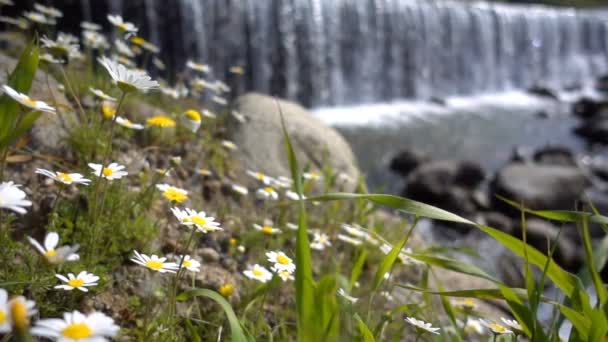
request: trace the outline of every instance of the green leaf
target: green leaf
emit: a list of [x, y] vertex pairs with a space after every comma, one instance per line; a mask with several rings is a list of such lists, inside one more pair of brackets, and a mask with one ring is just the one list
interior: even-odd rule
[[588, 218], [590, 222], [592, 222], [605, 225], [608, 224], [608, 217], [600, 215], [587, 212], [578, 211], [556, 210], [534, 210], [528, 209], [515, 202], [500, 196], [496, 196], [500, 199], [506, 203], [518, 209], [537, 216], [556, 221], [565, 222], [576, 222], [580, 221], [584, 217]]
[[426, 263], [430, 265], [454, 271], [461, 273], [467, 274], [486, 279], [495, 283], [500, 283], [498, 280], [491, 276], [481, 269], [475, 265], [469, 264], [452, 259], [443, 258], [432, 256], [419, 254], [415, 254], [405, 253], [409, 256], [415, 259]]
[[235, 342], [247, 342], [247, 339], [242, 327], [229, 302], [227, 302], [225, 298], [218, 293], [207, 289], [202, 289], [196, 288], [177, 295], [176, 299], [180, 301], [184, 301], [194, 297], [206, 297], [215, 301], [222, 307], [228, 319], [231, 331], [231, 340]]
[[[446, 291], [432, 291], [427, 289], [406, 284], [395, 284], [396, 286], [404, 288], [410, 290], [418, 292], [424, 292], [432, 294], [450, 297], [468, 298], [487, 299], [494, 299], [505, 300], [504, 296], [500, 289], [472, 289], [468, 290]], [[523, 300], [527, 300], [527, 293], [525, 289], [513, 288], [512, 290]], [[548, 303], [556, 303], [551, 300], [543, 297], [542, 300]]]
[[587, 341], [590, 327], [590, 322], [580, 313], [568, 307], [562, 305], [558, 305], [559, 309], [563, 316], [564, 316], [571, 322], [573, 326], [578, 332], [583, 341]]
[[[31, 87], [38, 65], [39, 49], [34, 39], [26, 47], [21, 55], [15, 68], [9, 77], [7, 82], [9, 86], [19, 92], [27, 94]], [[20, 111], [22, 110], [20, 104], [5, 94], [0, 97], [0, 147], [5, 147], [9, 145], [9, 137], [13, 131]]]
[[[298, 201], [299, 207], [299, 211], [298, 228], [296, 242], [296, 256], [295, 260], [296, 266], [295, 276], [296, 298], [296, 304], [298, 316], [297, 323], [297, 333], [299, 341], [311, 341], [315, 340], [315, 336], [318, 331], [318, 327], [314, 326], [313, 321], [315, 312], [314, 307], [314, 283], [312, 272], [311, 260], [307, 229], [306, 218], [305, 201]], [[278, 100], [276, 100], [277, 105], [281, 121], [287, 155], [296, 194], [302, 194], [302, 179], [297, 159], [288, 133], [286, 127], [283, 114]]]
[[361, 273], [366, 260], [367, 254], [367, 249], [361, 249], [358, 257], [351, 271], [350, 279], [349, 280], [348, 289], [347, 289], [349, 293], [351, 292], [354, 285], [358, 280]]
[[357, 322], [358, 327], [364, 342], [375, 342], [375, 339], [373, 334], [362, 320], [358, 314], [355, 314], [354, 317]]
[[416, 225], [418, 220], [416, 219], [406, 234], [391, 250], [383, 259], [374, 277], [373, 288], [376, 291], [384, 279], [384, 275], [389, 272], [392, 268], [395, 262], [399, 256], [399, 254], [407, 242]]
[[486, 226], [478, 225], [478, 228], [485, 232], [499, 242], [508, 249], [523, 258], [525, 252], [530, 263], [542, 269], [548, 262], [547, 271], [547, 276], [569, 297], [574, 296], [578, 286], [579, 279], [572, 274], [564, 270], [551, 260], [532, 246], [526, 245], [520, 240], [499, 230]]
[[375, 203], [391, 207], [402, 211], [408, 213], [424, 217], [440, 220], [475, 225], [475, 223], [459, 216], [439, 208], [398, 196], [381, 194], [364, 194], [342, 193], [330, 193], [325, 195], [309, 198], [306, 201], [323, 201], [346, 200], [364, 199]]

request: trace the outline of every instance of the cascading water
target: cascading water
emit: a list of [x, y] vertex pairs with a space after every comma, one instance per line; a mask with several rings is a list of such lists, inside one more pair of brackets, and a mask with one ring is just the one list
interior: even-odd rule
[[[480, 2], [409, 0], [181, 0], [169, 3], [163, 0], [144, 0], [132, 1], [108, 0], [107, 8], [130, 18], [128, 8], [136, 8], [135, 2], [142, 1], [143, 11], [131, 12], [146, 23], [144, 32], [154, 42], [162, 43], [178, 67], [188, 57], [197, 58], [212, 65], [222, 75], [232, 65], [247, 66], [246, 88], [297, 100], [311, 107], [383, 102], [398, 99], [420, 99], [505, 91], [540, 85], [555, 88], [567, 87], [607, 71], [608, 38], [606, 17], [608, 11], [591, 11], [524, 5], [519, 6]], [[168, 21], [167, 17], [177, 17], [179, 21]]]

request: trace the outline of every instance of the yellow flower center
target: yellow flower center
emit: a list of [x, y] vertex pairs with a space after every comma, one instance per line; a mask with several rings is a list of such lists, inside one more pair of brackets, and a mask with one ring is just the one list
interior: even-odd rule
[[57, 255], [57, 253], [55, 249], [50, 249], [48, 250], [43, 254], [47, 257], [53, 257]]
[[489, 323], [489, 327], [493, 330], [500, 333], [506, 332], [507, 329], [504, 327], [500, 325], [495, 323], [491, 323], [490, 325]]
[[283, 265], [289, 265], [290, 263], [290, 259], [287, 257], [281, 254], [278, 254], [276, 258], [277, 263], [279, 263]]
[[273, 188], [269, 187], [265, 187], [263, 190], [267, 193], [273, 193], [275, 192]]
[[255, 178], [261, 181], [265, 178], [265, 175], [262, 173], [259, 172], [255, 174]]
[[275, 231], [274, 230], [272, 227], [268, 226], [263, 226], [261, 230], [264, 234], [271, 234]]
[[114, 171], [110, 168], [104, 167], [102, 171], [102, 172], [105, 177], [109, 177], [113, 175]]
[[146, 266], [151, 269], [157, 271], [163, 268], [163, 264], [164, 263], [158, 260], [149, 260], [146, 262]]
[[200, 216], [195, 216], [197, 215], [190, 217], [191, 222], [195, 223], [196, 224], [201, 226], [205, 226], [207, 224], [207, 220], [204, 218]]
[[146, 40], [141, 37], [137, 36], [133, 37], [132, 36], [131, 41], [132, 43], [138, 45], [142, 45], [146, 43]]
[[238, 240], [234, 238], [231, 238], [229, 241], [230, 245], [232, 246], [236, 246], [236, 245], [238, 242]]
[[57, 178], [66, 183], [70, 183], [74, 180], [70, 177], [70, 175], [66, 173], [57, 173]]
[[27, 315], [27, 308], [24, 302], [20, 300], [16, 300], [11, 303], [10, 309], [11, 315], [14, 325], [19, 329], [25, 329], [29, 325], [29, 321]]
[[166, 116], [159, 115], [161, 116], [156, 116], [148, 119], [147, 122], [149, 125], [161, 127], [174, 127], [176, 124], [174, 120]]
[[192, 264], [190, 260], [184, 259], [182, 263], [182, 266], [186, 268], [190, 267]]
[[105, 119], [112, 119], [116, 112], [116, 110], [106, 105], [102, 105], [101, 110], [102, 108], [102, 113]]
[[183, 114], [189, 119], [197, 122], [201, 121], [201, 115], [198, 111], [194, 110], [188, 110]]
[[84, 280], [79, 278], [75, 278], [77, 279], [71, 279], [66, 283], [70, 286], [76, 288], [80, 287], [84, 284]]
[[252, 272], [254, 276], [259, 277], [264, 275], [264, 273], [261, 269], [255, 268]]
[[[181, 203], [187, 200], [187, 194], [186, 194], [176, 189], [170, 188], [163, 193], [164, 197], [174, 202]], [[194, 222], [193, 218], [192, 221]]]
[[37, 107], [36, 101], [35, 101], [28, 97], [25, 97], [21, 99], [25, 105], [29, 107]]
[[0, 325], [4, 324], [5, 323], [7, 319], [7, 315], [5, 311], [1, 310], [0, 311]]
[[230, 297], [234, 292], [234, 285], [230, 284], [225, 284], [218, 289], [218, 291], [222, 296], [226, 297]]
[[81, 322], [79, 323], [74, 323], [70, 324], [63, 329], [61, 333], [64, 337], [76, 340], [80, 339], [84, 339], [93, 336], [93, 330], [85, 323]]
[[127, 29], [127, 25], [124, 23], [120, 23], [122, 24], [117, 24], [116, 26], [119, 30], [124, 31], [128, 30]]

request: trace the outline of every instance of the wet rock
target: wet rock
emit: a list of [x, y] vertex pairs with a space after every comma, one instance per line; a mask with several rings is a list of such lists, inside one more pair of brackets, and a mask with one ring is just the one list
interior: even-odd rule
[[273, 97], [255, 93], [250, 93], [237, 98], [235, 109], [249, 118], [249, 122], [243, 123], [232, 116], [228, 117], [227, 136], [238, 146], [238, 150], [234, 152], [245, 168], [260, 171], [272, 176], [286, 176], [290, 174], [288, 162], [286, 155], [279, 111], [279, 105], [283, 114], [286, 126], [301, 166], [309, 165], [313, 169], [322, 169], [328, 162], [337, 173], [341, 172], [346, 174], [350, 179], [358, 179], [360, 174], [354, 154], [351, 148], [344, 138], [334, 129], [326, 125], [316, 118], [304, 108], [296, 103], [284, 100], [277, 100]]
[[209, 262], [216, 262], [220, 260], [220, 254], [215, 250], [211, 248], [203, 248], [198, 251], [198, 252], [204, 261]]
[[590, 119], [598, 116], [603, 110], [608, 108], [608, 103], [601, 101], [596, 100], [588, 97], [583, 97], [574, 103], [572, 109], [574, 115], [580, 118], [585, 119]]
[[536, 151], [533, 156], [534, 161], [539, 164], [550, 165], [577, 166], [576, 158], [574, 154], [568, 147], [562, 146], [547, 146]]
[[590, 143], [608, 144], [608, 119], [597, 119], [584, 122], [573, 130], [578, 135], [586, 139]]
[[406, 148], [400, 152], [392, 159], [389, 167], [393, 171], [401, 175], [406, 176], [412, 171], [422, 164], [430, 161], [430, 157], [418, 150], [414, 149]]
[[559, 100], [559, 98], [555, 90], [550, 89], [542, 86], [533, 86], [527, 90], [528, 92], [529, 93], [538, 96], [548, 98], [555, 100]]
[[513, 147], [509, 161], [513, 162], [528, 163], [532, 161], [533, 150], [530, 147], [526, 146], [516, 146], [514, 147]]
[[601, 92], [608, 92], [608, 75], [603, 75], [596, 80], [595, 86], [596, 90], [600, 91]]
[[[522, 202], [527, 207], [531, 209], [570, 210], [574, 208], [575, 201], [590, 184], [585, 175], [579, 168], [570, 166], [512, 163], [500, 170], [491, 184], [490, 191], [492, 195], [500, 195], [516, 202]], [[508, 215], [518, 216], [520, 212], [496, 198], [492, 197], [493, 207]]]

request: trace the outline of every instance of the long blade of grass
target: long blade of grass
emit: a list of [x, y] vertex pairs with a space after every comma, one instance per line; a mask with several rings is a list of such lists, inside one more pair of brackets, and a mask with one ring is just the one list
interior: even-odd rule
[[354, 285], [358, 280], [360, 276], [367, 257], [367, 249], [361, 249], [358, 257], [351, 271], [350, 279], [349, 280], [348, 289], [347, 289], [349, 293], [351, 292]]
[[375, 274], [374, 278], [373, 287], [374, 291], [378, 289], [383, 280], [386, 273], [390, 272], [394, 264], [399, 256], [399, 254], [407, 242], [413, 231], [418, 222], [418, 218], [416, 218], [413, 223], [411, 227], [407, 232], [405, 236], [399, 241], [383, 259]]
[[486, 279], [495, 283], [500, 283], [497, 279], [486, 273], [486, 272], [474, 265], [461, 262], [456, 260], [426, 255], [410, 253], [405, 253], [410, 257], [436, 267], [442, 268]]
[[398, 196], [381, 194], [364, 194], [342, 193], [330, 193], [324, 195], [308, 198], [307, 201], [326, 201], [363, 199], [382, 205], [388, 206], [402, 211], [408, 213], [420, 216], [439, 220], [455, 222], [474, 225], [476, 223], [439, 208]]
[[[317, 328], [313, 325], [314, 307], [314, 281], [312, 275], [312, 270], [306, 220], [305, 201], [299, 200], [299, 211], [298, 228], [296, 242], [296, 265], [295, 276], [296, 298], [296, 304], [298, 316], [297, 323], [297, 335], [299, 341], [305, 341], [314, 340], [315, 333]], [[302, 180], [298, 163], [285, 123], [283, 113], [277, 99], [277, 105], [281, 121], [287, 155], [296, 193], [302, 196]]]
[[375, 342], [375, 339], [373, 334], [358, 314], [355, 314], [354, 317], [357, 322], [358, 327], [364, 342]]
[[595, 261], [588, 223], [587, 219], [583, 218], [579, 225], [581, 238], [583, 243], [584, 251], [585, 253], [586, 265], [588, 269], [598, 297], [597, 307], [601, 307], [606, 301], [607, 294], [604, 285], [595, 265]]
[[228, 319], [231, 330], [231, 340], [237, 342], [246, 342], [248, 341], [240, 323], [229, 302], [227, 302], [225, 298], [216, 292], [206, 289], [202, 289], [196, 288], [177, 295], [176, 299], [180, 301], [184, 301], [194, 297], [206, 297], [215, 301], [222, 307]]
[[[395, 284], [395, 286], [418, 292], [428, 292], [426, 293], [449, 297], [470, 298], [500, 300], [505, 300], [504, 296], [500, 289], [475, 289], [451, 291], [432, 291], [427, 289], [406, 284]], [[512, 288], [513, 292], [523, 301], [527, 300], [527, 292], [525, 289], [517, 288]], [[547, 303], [555, 305], [559, 305], [560, 304], [546, 297], [541, 297], [541, 301]]]

